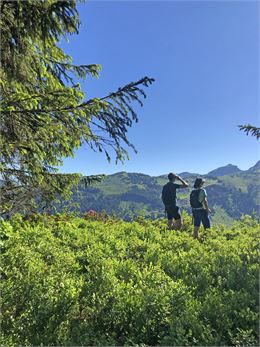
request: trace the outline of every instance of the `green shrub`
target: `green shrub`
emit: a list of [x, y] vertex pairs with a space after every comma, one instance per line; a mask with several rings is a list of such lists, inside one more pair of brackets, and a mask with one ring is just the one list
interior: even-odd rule
[[1, 267], [2, 277], [1, 288], [2, 306], [1, 343], [5, 346], [53, 346], [120, 345], [225, 346], [252, 346], [258, 344], [259, 305], [258, 294], [259, 223], [247, 215], [230, 228], [214, 227], [205, 234], [200, 242], [191, 238], [192, 230], [190, 218], [184, 214], [184, 231], [168, 231], [164, 219], [150, 221], [141, 219], [131, 223], [109, 218], [80, 218], [70, 215], [45, 216], [37, 215], [26, 221], [18, 214], [9, 221], [1, 221]]

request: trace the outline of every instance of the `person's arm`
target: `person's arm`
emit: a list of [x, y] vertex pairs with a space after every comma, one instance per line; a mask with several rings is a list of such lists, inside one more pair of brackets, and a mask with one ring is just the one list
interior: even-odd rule
[[203, 205], [208, 213], [212, 212], [211, 211], [208, 204], [208, 199], [205, 197], [203, 201]]
[[178, 186], [182, 188], [187, 188], [189, 186], [187, 182], [180, 177], [181, 176], [176, 175], [175, 178], [179, 180], [182, 184], [181, 186]]
[[207, 212], [207, 213], [211, 213], [211, 211], [208, 206], [207, 194], [205, 189], [201, 189], [200, 193], [199, 194], [199, 201], [202, 203], [203, 207]]
[[208, 208], [208, 203], [207, 196], [205, 196], [202, 203], [203, 203], [204, 208], [206, 209], [207, 213], [211, 213], [211, 211], [209, 207]]

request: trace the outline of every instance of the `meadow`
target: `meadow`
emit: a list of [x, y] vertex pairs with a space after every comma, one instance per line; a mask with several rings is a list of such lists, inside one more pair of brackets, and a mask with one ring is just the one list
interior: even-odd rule
[[259, 283], [259, 222], [251, 216], [245, 216], [229, 228], [220, 225], [202, 233], [199, 241], [192, 238], [191, 218], [184, 213], [184, 231], [168, 231], [165, 219], [147, 220], [140, 218], [132, 222], [127, 222], [101, 214], [88, 213], [83, 218], [71, 214], [35, 215], [26, 220], [19, 214], [8, 221], [1, 220], [1, 270], [2, 274], [1, 289], [2, 305], [1, 346], [112, 346], [120, 345], [143, 346], [148, 345], [179, 346], [256, 346], [259, 342], [259, 301], [258, 297]]

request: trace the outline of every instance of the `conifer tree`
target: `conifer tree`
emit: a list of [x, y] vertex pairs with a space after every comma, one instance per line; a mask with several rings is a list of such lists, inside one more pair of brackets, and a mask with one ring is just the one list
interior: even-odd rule
[[2, 205], [4, 211], [13, 211], [30, 210], [35, 202], [48, 202], [60, 196], [67, 198], [71, 193], [71, 189], [83, 179], [87, 185], [94, 180], [100, 180], [101, 176], [83, 177], [79, 174], [58, 174], [56, 167], [62, 164], [64, 157], [73, 156], [75, 150], [85, 143], [92, 149], [104, 152], [109, 161], [111, 149], [115, 153], [117, 162], [128, 158], [127, 147], [135, 148], [127, 137], [127, 130], [133, 123], [138, 121], [138, 117], [131, 105], [134, 100], [142, 105], [141, 97], [147, 97], [142, 87], [147, 87], [153, 82], [153, 78], [145, 77], [136, 82], [132, 82], [107, 95], [86, 100], [79, 83], [79, 78], [98, 77], [101, 66], [96, 64], [89, 64], [77, 66], [72, 63], [72, 58], [61, 49], [58, 44], [61, 38], [78, 33], [79, 27], [79, 16], [76, 6], [76, 0], [59, 1], [55, 0], [20, 0], [14, 1], [0, 0], [1, 14], [0, 18], [1, 52], [0, 80], [1, 92], [0, 106], [1, 116], [1, 181]]

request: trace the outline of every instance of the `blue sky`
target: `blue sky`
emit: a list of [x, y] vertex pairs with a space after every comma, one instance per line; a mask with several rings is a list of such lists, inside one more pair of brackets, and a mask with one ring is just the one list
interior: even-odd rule
[[81, 22], [80, 33], [71, 37], [68, 44], [62, 43], [62, 48], [73, 57], [74, 64], [84, 64], [97, 63], [103, 65], [99, 79], [88, 78], [82, 82], [82, 87], [86, 94], [86, 99], [93, 97], [101, 97], [121, 86], [147, 75], [155, 78], [155, 83], [146, 90], [147, 96], [143, 108], [133, 105], [139, 116], [139, 122], [129, 129], [128, 137], [138, 150], [137, 155], [129, 148], [130, 161], [125, 161], [124, 165], [107, 162], [105, 155], [95, 152], [84, 146], [75, 153], [75, 158], [66, 158], [60, 172], [79, 172], [85, 175], [114, 173], [119, 171], [140, 172], [152, 175], [164, 174], [171, 171], [180, 173], [184, 171], [205, 173], [218, 167], [231, 163], [244, 170], [254, 165], [259, 157], [259, 144], [256, 139], [239, 131], [237, 125], [248, 123], [259, 125], [260, 120], [259, 83], [259, 2], [255, 1], [89, 1], [84, 4], [78, 4]]

